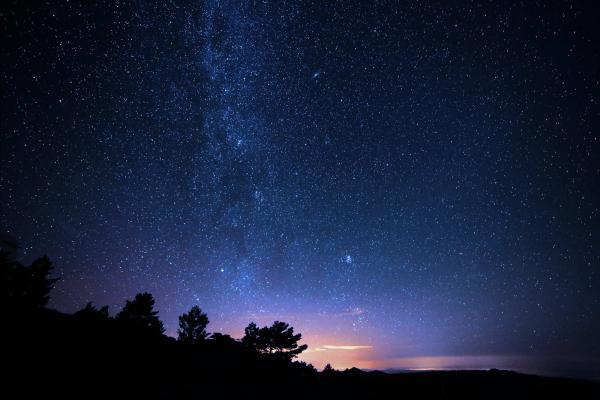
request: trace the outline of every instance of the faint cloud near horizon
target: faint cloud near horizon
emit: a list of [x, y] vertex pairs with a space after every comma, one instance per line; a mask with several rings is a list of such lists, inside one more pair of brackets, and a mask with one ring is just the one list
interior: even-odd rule
[[324, 349], [331, 350], [355, 350], [366, 349], [370, 349], [373, 347], [369, 345], [324, 345], [320, 347], [323, 347]]
[[352, 351], [359, 350], [372, 349], [374, 346], [366, 345], [332, 345], [326, 344], [328, 345], [323, 345], [316, 347], [312, 349], [309, 348], [306, 352], [321, 352], [330, 350], [333, 351]]

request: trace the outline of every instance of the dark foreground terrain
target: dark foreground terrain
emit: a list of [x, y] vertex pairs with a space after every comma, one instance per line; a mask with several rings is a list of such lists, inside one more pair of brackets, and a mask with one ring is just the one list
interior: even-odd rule
[[29, 267], [8, 259], [0, 250], [0, 358], [2, 367], [0, 393], [1, 399], [48, 399], [61, 398], [198, 399], [205, 398], [228, 399], [383, 399], [387, 398], [444, 399], [497, 399], [600, 398], [600, 384], [586, 381], [531, 376], [496, 370], [391, 374], [375, 371], [368, 372], [355, 369], [336, 371], [330, 367], [318, 372], [312, 365], [294, 360], [307, 346], [298, 344], [302, 336], [286, 323], [277, 320], [269, 327], [259, 328], [254, 322], [248, 325], [241, 341], [224, 334], [206, 332], [208, 319], [198, 306], [179, 317], [178, 341], [165, 335], [151, 293], [139, 293], [114, 316], [110, 316], [107, 305], [99, 309], [90, 304], [73, 314], [67, 314], [46, 308], [55, 279], [50, 277], [53, 265], [46, 256], [37, 260]]
[[600, 385], [594, 382], [533, 376], [504, 371], [461, 371], [390, 374], [375, 371], [365, 372], [357, 369], [319, 373], [310, 365], [260, 356], [225, 335], [215, 335], [203, 344], [187, 345], [162, 335], [153, 335], [113, 320], [93, 320], [44, 309], [25, 316], [12, 316], [2, 330], [2, 361], [7, 370], [3, 375], [3, 398], [165, 398], [193, 398], [328, 399], [403, 399], [547, 399], [551, 398], [582, 399], [600, 398]]

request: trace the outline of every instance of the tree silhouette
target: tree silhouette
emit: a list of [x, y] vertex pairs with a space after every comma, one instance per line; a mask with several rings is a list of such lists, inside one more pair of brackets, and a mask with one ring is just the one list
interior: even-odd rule
[[203, 341], [208, 337], [208, 333], [206, 330], [209, 320], [206, 314], [197, 306], [193, 306], [188, 313], [185, 313], [179, 316], [178, 340], [184, 343], [192, 344], [196, 344]]
[[302, 352], [307, 349], [308, 345], [297, 345], [302, 338], [302, 334], [294, 334], [293, 328], [286, 323], [279, 321], [275, 321], [271, 327], [258, 328], [254, 322], [250, 323], [245, 329], [245, 335], [242, 339], [242, 343], [249, 347], [253, 348], [260, 353], [274, 355], [283, 359], [290, 360], [298, 355]]
[[109, 316], [108, 305], [106, 305], [98, 309], [89, 301], [84, 308], [74, 313], [74, 317], [84, 320], [89, 321], [95, 321], [108, 320]]
[[237, 343], [239, 346], [239, 342], [238, 342], [228, 334], [224, 334], [217, 332], [210, 334], [210, 340], [214, 343], [221, 346], [226, 345], [230, 345], [228, 346], [234, 345]]
[[337, 372], [328, 362], [322, 371], [322, 374], [326, 376], [330, 376], [334, 375]]
[[[267, 345], [268, 341], [264, 331], [262, 333], [260, 328], [252, 321], [245, 329], [245, 334], [241, 341], [246, 346], [250, 348], [254, 349], [260, 353], [267, 353]], [[263, 330], [268, 328], [264, 327]]]
[[142, 328], [149, 332], [160, 334], [164, 334], [164, 329], [163, 324], [158, 317], [158, 311], [154, 310], [155, 301], [153, 297], [150, 293], [145, 292], [143, 293], [138, 293], [132, 301], [127, 300], [123, 309], [116, 316], [117, 320], [129, 323], [133, 326]]
[[285, 322], [275, 321], [269, 329], [270, 337], [269, 346], [271, 352], [290, 360], [298, 355], [302, 352], [307, 349], [308, 345], [297, 345], [303, 336], [299, 333], [294, 335], [294, 329]]
[[49, 278], [53, 268], [52, 263], [49, 258], [45, 256], [38, 259], [33, 262], [29, 268], [16, 261], [11, 261], [6, 252], [0, 252], [0, 308], [8, 310], [30, 311], [36, 309], [44, 307], [49, 301], [49, 294], [58, 278]]
[[48, 257], [44, 256], [34, 261], [30, 267], [31, 271], [30, 295], [31, 297], [32, 306], [37, 307], [44, 307], [48, 302], [50, 298], [49, 294], [53, 287], [54, 283], [58, 281], [58, 278], [51, 279], [49, 276], [53, 268], [52, 263]]

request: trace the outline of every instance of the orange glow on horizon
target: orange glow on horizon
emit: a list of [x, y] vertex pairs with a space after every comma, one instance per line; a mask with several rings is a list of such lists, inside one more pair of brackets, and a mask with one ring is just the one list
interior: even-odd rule
[[328, 363], [337, 369], [343, 369], [355, 367], [368, 369], [372, 368], [373, 348], [370, 344], [355, 339], [343, 338], [345, 339], [330, 335], [321, 335], [315, 336], [307, 335], [305, 342], [309, 346], [308, 350], [303, 353], [299, 356], [299, 360], [304, 361], [311, 364], [320, 370]]
[[235, 338], [241, 338], [244, 334], [244, 328], [250, 321], [254, 321], [260, 326], [268, 326], [275, 320], [283, 320], [290, 323], [294, 327], [296, 332], [301, 332], [303, 337], [300, 343], [308, 345], [308, 349], [298, 356], [298, 360], [309, 363], [321, 370], [327, 363], [331, 364], [333, 368], [341, 370], [354, 367], [362, 369], [376, 369], [380, 370], [391, 369], [414, 370], [475, 369], [504, 368], [513, 370], [517, 366], [527, 365], [527, 361], [520, 357], [508, 355], [416, 355], [413, 349], [407, 349], [410, 354], [405, 357], [386, 357], [384, 348], [378, 347], [371, 342], [372, 338], [377, 336], [376, 332], [366, 329], [356, 332], [349, 326], [348, 316], [366, 313], [361, 309], [354, 309], [336, 314], [256, 314], [240, 316], [222, 322], [219, 331], [230, 334]]

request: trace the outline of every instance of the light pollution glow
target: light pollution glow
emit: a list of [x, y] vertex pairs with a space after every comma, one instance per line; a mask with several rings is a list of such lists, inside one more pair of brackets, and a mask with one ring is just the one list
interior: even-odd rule
[[[231, 334], [234, 338], [241, 338], [244, 334], [243, 327], [253, 320], [260, 326], [268, 325], [275, 320], [283, 320], [290, 323], [296, 330], [304, 335], [301, 342], [309, 345], [308, 349], [299, 356], [299, 360], [309, 363], [321, 370], [328, 363], [336, 369], [356, 368], [367, 369], [439, 370], [446, 369], [481, 369], [496, 368], [517, 369], [525, 364], [521, 357], [486, 355], [443, 355], [439, 356], [425, 355], [421, 356], [412, 352], [405, 357], [388, 358], [381, 354], [380, 349], [368, 338], [377, 337], [367, 326], [359, 332], [351, 330], [351, 317], [365, 314], [365, 309], [354, 308], [335, 314], [309, 313], [256, 313], [226, 317], [220, 321], [215, 321], [215, 331]], [[177, 336], [173, 331], [172, 336]]]
[[[381, 334], [367, 324], [356, 330], [353, 326], [354, 317], [366, 315], [367, 310], [358, 307], [334, 313], [292, 311], [248, 313], [237, 315], [220, 315], [216, 321], [212, 322], [210, 331], [228, 334], [235, 338], [241, 338], [244, 334], [244, 328], [252, 320], [260, 326], [270, 325], [274, 320], [284, 320], [294, 327], [295, 332], [303, 333], [301, 343], [309, 345], [308, 349], [300, 355], [298, 359], [311, 364], [320, 370], [327, 364], [331, 364], [333, 368], [341, 370], [354, 367], [362, 369], [419, 371], [424, 370], [477, 370], [494, 368], [549, 375], [566, 375], [579, 376], [592, 361], [585, 359], [567, 359], [553, 360], [537, 356], [532, 356], [505, 354], [435, 354], [433, 344], [422, 343], [416, 346], [412, 345], [408, 339], [402, 340], [404, 344], [395, 356], [386, 355], [386, 345]], [[169, 335], [176, 338], [176, 332], [170, 330]]]

